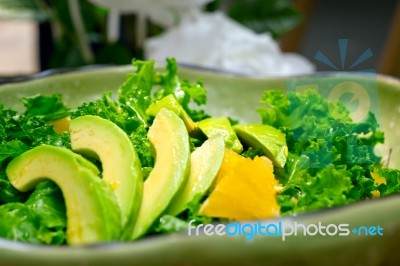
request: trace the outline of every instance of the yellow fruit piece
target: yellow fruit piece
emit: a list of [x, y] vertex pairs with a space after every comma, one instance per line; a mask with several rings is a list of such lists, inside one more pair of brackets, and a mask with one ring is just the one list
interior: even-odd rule
[[374, 190], [370, 193], [372, 193], [372, 198], [380, 198], [380, 192], [378, 190]]
[[65, 117], [49, 122], [49, 123], [53, 125], [54, 129], [57, 133], [61, 133], [66, 132], [69, 130], [69, 125], [71, 120], [70, 117]]
[[[384, 177], [378, 176], [380, 175], [376, 172], [372, 172], [371, 175], [373, 177], [374, 181], [375, 184], [378, 185], [382, 184], [386, 184], [386, 179]], [[378, 190], [374, 190], [373, 192], [372, 190], [372, 197], [375, 198], [379, 198], [380, 196], [380, 192]]]
[[374, 183], [378, 185], [381, 184], [386, 184], [386, 179], [384, 177], [380, 176], [379, 175], [377, 172], [372, 172], [371, 175], [373, 177], [374, 181]]
[[249, 158], [245, 158], [230, 150], [226, 149], [221, 167], [212, 191], [201, 207], [199, 213], [206, 216], [212, 217], [225, 218], [231, 220], [251, 220], [275, 217], [279, 215], [279, 207], [276, 201], [276, 194], [280, 187], [273, 173], [273, 166], [271, 161], [265, 157], [255, 157], [253, 160]]

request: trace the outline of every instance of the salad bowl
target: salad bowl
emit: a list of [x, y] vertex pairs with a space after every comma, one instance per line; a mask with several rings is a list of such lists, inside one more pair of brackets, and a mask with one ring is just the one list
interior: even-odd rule
[[[67, 246], [52, 246], [25, 244], [0, 238], [0, 265], [190, 265], [383, 265], [400, 265], [400, 256], [398, 250], [398, 243], [400, 239], [400, 194], [354, 203], [344, 206], [264, 221], [269, 224], [280, 224], [324, 226], [331, 225], [337, 227], [344, 224], [350, 229], [349, 234], [345, 235], [299, 234], [284, 238], [280, 236], [259, 236], [247, 241], [244, 236], [211, 236], [204, 234], [188, 236], [189, 232], [150, 236], [134, 242], [120, 242], [73, 247]], [[310, 87], [316, 89], [330, 99], [347, 99], [353, 119], [361, 119], [369, 111], [374, 112], [385, 136], [385, 144], [378, 147], [377, 153], [381, 154], [384, 166], [400, 169], [400, 81], [391, 77], [373, 74], [353, 73], [321, 73], [305, 76], [273, 78], [260, 78], [244, 77], [187, 67], [181, 67], [179, 71], [182, 78], [193, 80], [202, 78], [207, 90], [207, 103], [204, 109], [211, 115], [232, 117], [246, 123], [261, 122], [256, 110], [260, 105], [260, 99], [266, 89], [281, 89], [287, 91], [298, 91]], [[39, 94], [61, 93], [67, 106], [75, 107], [84, 102], [93, 100], [104, 92], [117, 89], [133, 67], [106, 67], [56, 74], [27, 81], [0, 85], [0, 103], [20, 111], [23, 107], [19, 98]], [[259, 221], [249, 221], [254, 224]]]

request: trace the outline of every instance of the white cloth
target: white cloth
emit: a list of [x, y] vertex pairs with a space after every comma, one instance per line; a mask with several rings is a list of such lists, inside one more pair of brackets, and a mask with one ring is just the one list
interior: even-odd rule
[[229, 18], [220, 12], [208, 13], [203, 13], [197, 12], [183, 17], [180, 24], [169, 29], [161, 35], [150, 38], [145, 42], [145, 54], [148, 59], [154, 59], [158, 61], [164, 61], [166, 57], [175, 57], [179, 63], [182, 63], [219, 69], [247, 75], [280, 76], [311, 73], [315, 71], [315, 67], [307, 59], [300, 55], [291, 53], [282, 53], [276, 41], [268, 34], [257, 34]]

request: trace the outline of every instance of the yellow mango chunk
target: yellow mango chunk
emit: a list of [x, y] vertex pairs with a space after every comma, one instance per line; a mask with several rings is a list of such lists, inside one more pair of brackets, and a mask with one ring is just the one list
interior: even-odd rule
[[[386, 179], [384, 177], [378, 176], [380, 175], [376, 172], [372, 172], [371, 175], [373, 177], [374, 181], [375, 184], [378, 185], [382, 184], [386, 184]], [[380, 196], [380, 192], [378, 190], [374, 190], [373, 192], [372, 190], [372, 197], [375, 198], [379, 198]]]
[[377, 172], [372, 172], [371, 175], [373, 177], [374, 181], [374, 183], [378, 185], [381, 184], [386, 184], [386, 179], [384, 177], [380, 176], [379, 175]]
[[230, 150], [226, 149], [221, 167], [212, 191], [199, 210], [199, 214], [211, 217], [224, 218], [231, 220], [251, 220], [275, 217], [279, 215], [279, 207], [276, 201], [276, 195], [280, 186], [273, 173], [273, 166], [271, 161], [266, 157], [245, 158]]
[[69, 129], [70, 122], [71, 120], [69, 116], [67, 117], [62, 118], [49, 122], [49, 123], [53, 125], [54, 129], [57, 133], [60, 133], [67, 132]]

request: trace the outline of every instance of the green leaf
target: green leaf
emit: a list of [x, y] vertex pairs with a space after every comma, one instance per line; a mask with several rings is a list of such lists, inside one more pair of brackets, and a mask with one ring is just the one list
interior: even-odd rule
[[66, 220], [65, 207], [61, 193], [57, 186], [48, 180], [39, 184], [29, 198], [26, 203], [8, 203], [0, 206], [0, 237], [6, 238], [19, 241], [32, 243], [61, 244], [65, 242], [65, 236]]
[[69, 115], [69, 109], [64, 105], [61, 94], [54, 94], [49, 96], [42, 95], [38, 95], [27, 97], [21, 99], [26, 109], [25, 114], [27, 116], [34, 116], [41, 117], [45, 121], [50, 121], [65, 117]]
[[152, 148], [150, 143], [147, 137], [147, 132], [144, 126], [139, 126], [130, 136], [130, 138], [137, 153], [141, 162], [142, 167], [142, 171], [144, 175], [144, 179], [146, 179], [151, 169], [153, 168], [154, 164], [154, 156]]
[[265, 155], [261, 148], [258, 148], [248, 147], [247, 150], [243, 151], [240, 155], [246, 158], [248, 158], [255, 159], [253, 158], [257, 156], [261, 156]]
[[181, 88], [181, 82], [178, 76], [177, 71], [177, 64], [175, 58], [166, 58], [166, 67], [165, 71], [156, 72], [154, 76], [154, 84], [160, 87], [158, 91], [155, 94], [156, 101], [168, 95], [173, 94], [181, 103], [182, 97], [183, 99], [184, 94]]
[[23, 193], [19, 191], [14, 188], [9, 181], [7, 176], [4, 170], [4, 168], [2, 168], [0, 172], [0, 205], [5, 203], [16, 202], [21, 202], [25, 201], [29, 194], [30, 193]]
[[13, 140], [0, 144], [0, 165], [4, 160], [9, 158], [13, 158], [17, 156], [30, 149], [30, 147], [26, 145], [26, 144], [19, 140]]
[[0, 237], [14, 240], [23, 242], [34, 243], [41, 243], [37, 236], [40, 221], [35, 214], [30, 208], [25, 205], [21, 203], [9, 203], [4, 205], [0, 206]]
[[292, 176], [289, 180], [283, 191], [277, 197], [278, 202], [281, 207], [281, 212], [287, 214], [302, 213], [300, 212], [311, 211], [343, 205], [349, 202], [347, 195], [353, 187], [351, 177], [345, 167], [337, 167], [332, 164], [325, 168], [319, 171], [314, 174], [309, 172], [305, 174], [301, 172]]
[[191, 104], [192, 100], [198, 106], [206, 104], [206, 90], [204, 89], [203, 82], [200, 80], [194, 83], [190, 83], [189, 81], [180, 79], [177, 72], [177, 64], [175, 59], [171, 58], [167, 58], [166, 71], [162, 72], [157, 72], [154, 77], [155, 83], [160, 89], [155, 93], [155, 99], [157, 100], [162, 98], [168, 95], [173, 94], [178, 101], [194, 122], [199, 121], [209, 117], [203, 110], [197, 110], [192, 108]]
[[[23, 201], [28, 193], [22, 193], [16, 190], [10, 183], [5, 172], [6, 164], [12, 159], [18, 156], [24, 152], [38, 145], [46, 144], [69, 148], [70, 146], [70, 139], [67, 133], [60, 134], [54, 131], [54, 129], [52, 125], [46, 123], [41, 116], [28, 116], [23, 114], [19, 114], [15, 111], [4, 108], [0, 105], [0, 203], [16, 202]], [[51, 116], [51, 112], [47, 112]], [[55, 111], [60, 109], [55, 108]]]
[[134, 60], [133, 64], [137, 69], [135, 73], [129, 74], [128, 78], [121, 86], [119, 90], [119, 100], [122, 104], [122, 107], [131, 115], [135, 116], [141, 123], [143, 125], [147, 126], [147, 122], [148, 118], [146, 114], [146, 110], [152, 102], [151, 91], [153, 87], [154, 73], [154, 61], [146, 61]]
[[126, 108], [122, 107], [121, 103], [112, 99], [112, 93], [108, 92], [103, 95], [103, 97], [91, 102], [84, 103], [75, 110], [71, 112], [71, 118], [73, 119], [80, 116], [89, 115], [95, 115], [111, 121], [117, 125], [127, 133], [128, 135], [135, 131], [141, 124], [141, 122], [135, 116], [131, 116], [129, 112], [127, 112]]
[[291, 30], [301, 23], [303, 19], [301, 14], [293, 5], [292, 1], [284, 0], [236, 0], [229, 8], [228, 13], [230, 17], [243, 24], [258, 33], [270, 32], [274, 38], [278, 38], [287, 32]]
[[[183, 84], [182, 89], [190, 98], [194, 100], [194, 102], [198, 105], [202, 105], [206, 104], [206, 91], [203, 86], [203, 82], [201, 81], [196, 82], [198, 83], [190, 84], [189, 82], [185, 81]], [[190, 103], [184, 103], [187, 105]]]
[[170, 215], [163, 215], [158, 221], [157, 225], [155, 226], [154, 231], [158, 233], [168, 234], [178, 232], [187, 231], [188, 229], [188, 225], [186, 221]]
[[195, 220], [195, 224], [201, 224], [199, 223], [206, 224], [211, 223], [213, 222], [213, 218], [205, 216], [199, 214], [199, 210], [200, 210], [202, 204], [207, 197], [209, 195], [204, 195], [199, 193], [194, 196], [192, 200], [188, 205], [188, 206], [187, 210], [186, 210], [178, 216], [180, 218], [188, 222], [192, 221], [190, 220]]
[[379, 163], [381, 158], [374, 153], [374, 148], [377, 143], [382, 143], [384, 139], [374, 115], [370, 113], [366, 120], [359, 123], [352, 122], [348, 111], [340, 102], [330, 103], [314, 90], [307, 90], [301, 93], [290, 92], [285, 95], [282, 91], [273, 90], [265, 92], [261, 102], [269, 105], [257, 110], [262, 118], [263, 123], [272, 125], [286, 134], [289, 152], [288, 161], [284, 169], [278, 169], [275, 174], [284, 186], [283, 192], [277, 197], [283, 214], [290, 214], [342, 205], [372, 197], [372, 192], [375, 188], [374, 181], [370, 174], [375, 164]]
[[39, 230], [41, 234], [40, 238], [43, 243], [53, 243], [62, 244], [65, 240], [64, 232], [66, 228], [66, 210], [63, 195], [57, 185], [50, 181], [45, 181], [38, 184], [33, 192], [28, 199], [25, 204], [37, 215], [41, 221]]
[[386, 180], [386, 184], [380, 184], [378, 187], [381, 196], [386, 196], [397, 193], [400, 193], [400, 170], [394, 169], [384, 168], [382, 168], [377, 171], [378, 175], [385, 178]]

